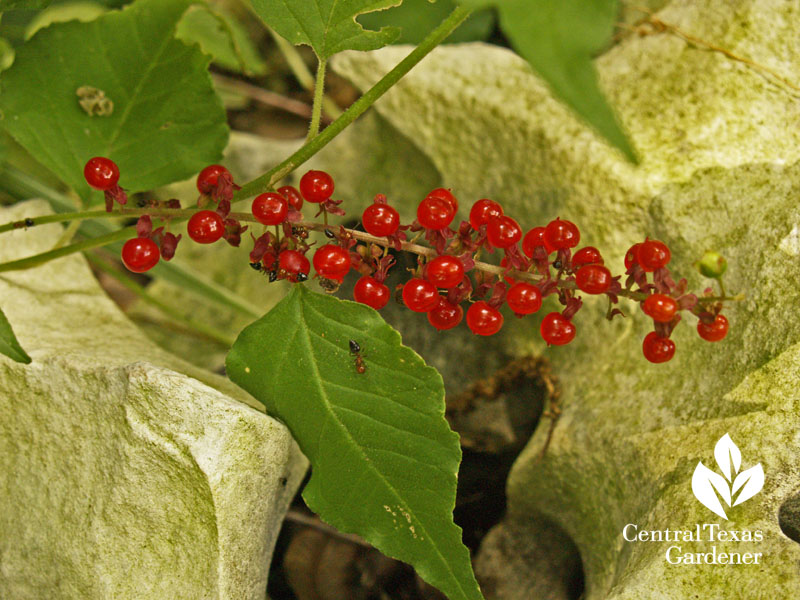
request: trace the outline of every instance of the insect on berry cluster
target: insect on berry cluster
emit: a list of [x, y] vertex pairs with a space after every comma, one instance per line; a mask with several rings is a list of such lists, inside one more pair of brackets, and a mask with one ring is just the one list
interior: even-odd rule
[[[474, 334], [488, 337], [501, 331], [505, 323], [504, 305], [519, 319], [540, 311], [547, 296], [554, 296], [561, 309], [548, 311], [540, 321], [539, 332], [546, 345], [568, 345], [578, 335], [575, 317], [583, 305], [583, 296], [605, 296], [608, 301], [607, 319], [623, 314], [617, 306], [620, 296], [635, 300], [654, 325], [642, 341], [642, 353], [653, 364], [669, 361], [677, 349], [670, 336], [686, 311], [698, 317], [697, 331], [702, 339], [716, 343], [727, 335], [729, 322], [721, 313], [723, 297], [715, 297], [710, 287], [700, 296], [688, 292], [685, 278], [675, 282], [669, 270], [671, 251], [664, 242], [648, 238], [630, 247], [624, 258], [625, 274], [613, 275], [597, 247], [580, 245], [581, 233], [575, 224], [559, 217], [526, 230], [495, 201], [484, 197], [471, 204], [468, 219], [454, 225], [460, 202], [449, 189], [434, 189], [418, 203], [415, 221], [403, 225], [399, 213], [381, 193], [362, 211], [363, 232], [326, 224], [329, 215], [344, 215], [340, 200], [334, 199], [335, 185], [332, 175], [315, 169], [302, 175], [297, 188], [289, 185], [257, 195], [251, 202], [249, 214], [231, 213], [231, 203], [236, 186], [229, 171], [222, 165], [209, 165], [197, 175], [198, 209], [191, 213], [186, 227], [189, 238], [202, 245], [224, 240], [236, 247], [247, 228], [240, 221], [249, 221], [264, 228], [260, 235], [251, 234], [250, 267], [267, 275], [269, 281], [286, 280], [294, 283], [308, 281], [312, 264], [319, 283], [326, 291], [335, 292], [351, 270], [360, 274], [353, 291], [354, 300], [379, 310], [387, 305], [393, 295], [385, 281], [396, 260], [390, 250], [414, 252], [418, 258], [408, 280], [396, 288], [398, 300], [413, 312], [425, 313], [431, 326], [440, 331], [452, 329], [463, 321]], [[137, 237], [125, 243], [122, 260], [131, 271], [145, 272], [162, 258], [171, 259], [180, 238], [160, 227], [154, 229], [149, 215], [142, 215], [137, 224]], [[120, 171], [111, 160], [95, 156], [85, 168], [87, 183], [115, 197]], [[699, 263], [702, 274], [719, 279], [725, 267], [723, 259], [714, 253]], [[314, 207], [325, 223], [307, 222], [300, 211], [306, 203]], [[180, 209], [177, 199], [152, 208]], [[324, 241], [311, 240], [311, 232], [324, 233]], [[498, 256], [491, 262], [479, 262], [483, 256]]]

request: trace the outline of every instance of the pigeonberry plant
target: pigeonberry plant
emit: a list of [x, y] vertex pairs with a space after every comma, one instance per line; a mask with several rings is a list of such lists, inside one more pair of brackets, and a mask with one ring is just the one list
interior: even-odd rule
[[[81, 238], [40, 254], [0, 265], [0, 272], [32, 268], [75, 252], [113, 246], [127, 270], [157, 277], [177, 271], [171, 260], [186, 243], [231, 245], [240, 254], [242, 269], [269, 284], [282, 281], [291, 289], [284, 299], [242, 331], [229, 350], [226, 374], [286, 424], [313, 466], [303, 497], [310, 508], [339, 529], [361, 535], [387, 554], [412, 564], [421, 576], [454, 600], [482, 598], [452, 514], [460, 454], [458, 439], [444, 420], [443, 382], [379, 315], [390, 302], [399, 302], [440, 333], [466, 326], [480, 340], [516, 326], [520, 319], [536, 322], [545, 346], [569, 345], [591, 321], [575, 319], [588, 296], [606, 298], [608, 320], [641, 310], [653, 326], [640, 334], [642, 356], [651, 363], [665, 363], [677, 355], [672, 333], [684, 318], [694, 319], [701, 339], [722, 342], [731, 326], [721, 310], [730, 299], [721, 283], [726, 260], [712, 251], [702, 256], [697, 268], [718, 287], [691, 292], [686, 279], [673, 276], [688, 266], [674, 263], [668, 244], [650, 237], [634, 240], [624, 258], [625, 272], [613, 273], [601, 249], [581, 244], [581, 230], [569, 214], [553, 214], [549, 222], [529, 223], [523, 214], [507, 214], [501, 198], [458, 198], [452, 189], [436, 188], [420, 198], [400, 200], [416, 204], [414, 216], [404, 222], [400, 204], [379, 193], [360, 215], [348, 215], [348, 201], [337, 194], [336, 174], [302, 166], [357, 118], [480, 7], [494, 6], [513, 46], [551, 83], [554, 92], [633, 162], [634, 152], [598, 89], [571, 75], [577, 62], [590, 70], [593, 51], [580, 36], [587, 26], [610, 36], [616, 2], [605, 0], [584, 7], [579, 0], [541, 2], [520, 19], [511, 0], [462, 0], [400, 63], [322, 130], [326, 66], [331, 55], [343, 50], [373, 50], [390, 43], [400, 32], [390, 28], [367, 31], [354, 19], [362, 13], [389, 7], [395, 0], [356, 0], [343, 7], [324, 0], [252, 0], [253, 11], [287, 41], [312, 47], [318, 64], [307, 140], [297, 151], [251, 182], [237, 181], [218, 157], [227, 135], [225, 116], [206, 70], [210, 60], [200, 40], [180, 38], [176, 32], [192, 0], [136, 0], [120, 11], [111, 11], [89, 22], [61, 22], [43, 30], [17, 48], [15, 63], [0, 76], [0, 104], [7, 133], [74, 192], [78, 205], [69, 206], [52, 193], [54, 213], [0, 225], [0, 233], [51, 223], [83, 223], [69, 232]], [[197, 196], [162, 201], [130, 198], [189, 176], [196, 177]], [[0, 312], [0, 351], [16, 360], [30, 361]], [[386, 283], [402, 252], [414, 258], [404, 282], [392, 288]], [[34, 176], [6, 168], [5, 179], [42, 190]], [[340, 287], [347, 278], [353, 279], [353, 301], [341, 299]], [[231, 296], [198, 280], [192, 283], [229, 302]], [[542, 15], [559, 19], [567, 26], [551, 32]], [[111, 218], [130, 219], [130, 225], [118, 229], [108, 225]], [[344, 215], [361, 221], [358, 227], [342, 226]], [[286, 178], [302, 173], [295, 187]], [[87, 94], [87, 84], [104, 87]], [[539, 62], [546, 47], [549, 64]], [[548, 50], [566, 44], [563, 54]], [[63, 94], [78, 89], [78, 99]]]

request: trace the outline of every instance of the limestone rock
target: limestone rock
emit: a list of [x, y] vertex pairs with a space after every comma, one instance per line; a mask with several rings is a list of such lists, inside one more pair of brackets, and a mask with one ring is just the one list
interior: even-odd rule
[[583, 587], [580, 555], [568, 536], [557, 526], [545, 520], [529, 519], [512, 525], [521, 528], [511, 532], [506, 524], [497, 525], [486, 535], [481, 544], [481, 551], [476, 560], [475, 571], [485, 597], [490, 599], [507, 600], [569, 600], [580, 597]]
[[[726, 309], [732, 329], [725, 341], [711, 345], [697, 338], [694, 318], [688, 315], [676, 330], [677, 357], [665, 365], [652, 366], [641, 357], [641, 340], [651, 327], [634, 304], [623, 307], [629, 318], [603, 321], [605, 306], [590, 301], [577, 317], [578, 338], [571, 346], [547, 352], [562, 383], [564, 410], [544, 460], [537, 460], [547, 433], [541, 426], [513, 468], [508, 485], [509, 512], [503, 527], [506, 544], [489, 543], [485, 553], [537, 543], [535, 536], [523, 537], [533, 521], [552, 520], [573, 540], [581, 555], [586, 581], [586, 598], [772, 598], [800, 596], [800, 546], [782, 531], [778, 517], [793, 534], [791, 502], [800, 487], [797, 417], [800, 408], [800, 324], [796, 311], [800, 273], [800, 211], [797, 201], [800, 184], [800, 105], [797, 92], [762, 70], [666, 34], [627, 37], [597, 60], [601, 81], [642, 159], [640, 167], [632, 166], [554, 100], [522, 60], [509, 51], [479, 44], [442, 48], [430, 55], [376, 105], [377, 111], [425, 152], [465, 207], [480, 197], [494, 198], [529, 228], [561, 215], [580, 224], [584, 243], [598, 246], [615, 272], [621, 271], [625, 249], [646, 235], [666, 241], [673, 250], [671, 268], [699, 291], [708, 284], [691, 266], [710, 247], [728, 258], [727, 289], [746, 298]], [[799, 2], [675, 0], [656, 15], [684, 31], [772, 69], [790, 81], [800, 81], [800, 41], [795, 34], [800, 17]], [[628, 522], [647, 530], [692, 529], [699, 523], [715, 523], [726, 529], [762, 531], [763, 542], [718, 543], [718, 552], [763, 552], [760, 565], [672, 565], [664, 561], [669, 542], [629, 543], [621, 534]], [[692, 493], [692, 475], [698, 461], [714, 467], [714, 445], [727, 431], [742, 451], [742, 468], [762, 463], [767, 481], [761, 493], [731, 510], [724, 521], [700, 504]], [[398, 62], [408, 49], [389, 48], [367, 54], [347, 53], [334, 60], [334, 68], [364, 89]], [[525, 319], [507, 336], [507, 350], [515, 355], [544, 350], [537, 334], [538, 319]], [[537, 573], [531, 568], [508, 569], [502, 599], [525, 598]], [[711, 552], [712, 542], [680, 544], [685, 552]], [[443, 369], [445, 378], [462, 373], [456, 361]], [[525, 564], [509, 555], [508, 564]]]
[[[105, 296], [80, 255], [72, 255], [30, 270], [6, 273], [0, 279], [0, 304], [33, 362], [25, 366], [0, 356], [0, 570], [0, 597], [17, 599], [198, 598], [264, 598], [269, 561], [283, 515], [307, 465], [284, 426], [259, 411], [260, 404], [226, 380], [193, 367], [156, 348]], [[51, 249], [63, 229], [58, 225], [46, 225], [5, 234], [0, 239], [0, 262]], [[0, 211], [1, 222], [49, 213], [45, 202], [31, 200]]]

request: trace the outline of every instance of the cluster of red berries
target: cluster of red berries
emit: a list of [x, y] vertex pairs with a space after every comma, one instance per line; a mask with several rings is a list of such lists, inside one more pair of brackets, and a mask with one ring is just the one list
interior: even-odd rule
[[[671, 252], [663, 242], [646, 239], [645, 242], [635, 244], [626, 252], [625, 260], [627, 277], [626, 288], [647, 296], [640, 303], [643, 312], [653, 320], [654, 330], [646, 335], [643, 342], [643, 354], [650, 362], [657, 363], [668, 362], [674, 355], [676, 347], [670, 336], [675, 327], [681, 319], [680, 310], [687, 310], [695, 314], [699, 319], [697, 326], [698, 333], [702, 339], [712, 342], [721, 341], [727, 334], [729, 325], [726, 317], [720, 313], [722, 306], [722, 302], [701, 303], [696, 295], [686, 292], [687, 282], [683, 279], [676, 283], [671, 277], [667, 265], [671, 258]], [[705, 273], [712, 277], [720, 277], [723, 271], [713, 271]], [[712, 291], [709, 287], [705, 292], [706, 297], [712, 296]], [[648, 283], [647, 274], [652, 274], [652, 283]]]
[[[597, 248], [588, 245], [576, 250], [581, 238], [577, 225], [559, 218], [527, 232], [492, 199], [480, 199], [471, 206], [468, 220], [451, 229], [460, 204], [448, 189], [434, 189], [418, 204], [415, 222], [402, 226], [398, 211], [380, 193], [362, 213], [362, 224], [366, 234], [340, 227], [305, 223], [300, 211], [305, 202], [318, 206], [318, 214], [344, 215], [340, 200], [333, 200], [334, 180], [327, 172], [310, 170], [301, 177], [298, 188], [287, 186], [256, 196], [251, 204], [252, 220], [265, 225], [264, 233], [253, 237], [250, 266], [268, 275], [270, 280], [307, 281], [312, 262], [322, 288], [334, 292], [352, 269], [362, 274], [353, 287], [355, 300], [377, 309], [385, 307], [392, 295], [385, 281], [395, 261], [388, 249], [409, 249], [419, 254], [419, 263], [407, 283], [397, 286], [398, 299], [413, 312], [426, 313], [429, 323], [438, 330], [454, 329], [463, 319], [474, 334], [486, 336], [499, 332], [505, 321], [500, 309], [505, 304], [519, 318], [539, 311], [546, 296], [555, 295], [563, 308], [546, 314], [539, 325], [542, 338], [549, 345], [566, 345], [576, 337], [573, 319], [584, 303], [578, 294], [605, 295], [609, 301], [608, 319], [623, 312], [613, 307], [621, 294], [639, 301], [644, 313], [653, 320], [654, 330], [644, 338], [643, 355], [654, 364], [671, 360], [676, 346], [669, 336], [681, 318], [680, 311], [689, 310], [699, 317], [697, 329], [703, 339], [717, 342], [726, 336], [729, 321], [720, 313], [722, 305], [705, 290], [706, 301], [686, 292], [686, 279], [674, 282], [667, 267], [672, 253], [662, 241], [648, 239], [631, 247], [625, 256], [626, 280], [623, 288], [620, 276], [613, 276]], [[226, 167], [211, 165], [198, 174], [199, 210], [191, 215], [186, 228], [190, 239], [206, 245], [224, 238], [237, 247], [246, 228], [228, 215], [235, 185]], [[130, 270], [142, 273], [155, 265], [167, 246], [170, 258], [180, 237], [153, 228], [148, 215], [139, 219], [137, 238], [128, 241], [123, 249], [123, 260]], [[116, 185], [118, 170], [109, 159], [94, 158], [86, 165], [89, 184]], [[316, 243], [307, 241], [311, 229], [322, 229], [329, 242], [315, 248], [311, 262], [306, 256]], [[498, 266], [476, 262], [483, 251], [492, 254], [497, 250], [504, 252]], [[408, 242], [407, 232], [415, 234], [414, 241], [422, 236], [431, 246], [425, 249]], [[113, 165], [111, 176], [99, 175], [98, 161]], [[216, 202], [215, 211], [204, 207]], [[469, 302], [465, 315], [462, 303]]]
[[[312, 262], [323, 287], [334, 291], [352, 268], [361, 274], [354, 287], [354, 300], [380, 310], [393, 296], [385, 281], [394, 260], [387, 252], [388, 247], [402, 249], [408, 232], [418, 232], [432, 245], [434, 253], [424, 254], [411, 279], [397, 288], [403, 304], [414, 312], [426, 313], [429, 323], [438, 330], [451, 329], [464, 320], [471, 331], [479, 335], [493, 335], [501, 329], [505, 320], [499, 308], [505, 303], [518, 318], [539, 311], [546, 296], [555, 294], [565, 309], [547, 314], [542, 320], [539, 332], [549, 345], [564, 345], [573, 340], [577, 331], [572, 319], [583, 303], [577, 292], [593, 295], [605, 294], [614, 305], [621, 294], [640, 299], [644, 312], [654, 319], [655, 330], [644, 339], [643, 352], [650, 362], [664, 362], [674, 355], [674, 344], [668, 337], [680, 318], [679, 310], [690, 309], [701, 318], [698, 329], [702, 338], [716, 342], [724, 337], [728, 326], [717, 305], [702, 307], [695, 295], [685, 293], [686, 281], [674, 284], [666, 267], [671, 255], [668, 248], [660, 241], [648, 239], [630, 249], [626, 261], [628, 280], [624, 289], [620, 282], [621, 276], [613, 277], [597, 248], [586, 246], [573, 252], [580, 242], [580, 232], [573, 223], [559, 218], [527, 232], [494, 201], [481, 198], [471, 208], [468, 220], [451, 230], [460, 203], [449, 190], [438, 188], [427, 195], [418, 205], [416, 221], [402, 226], [398, 211], [380, 193], [362, 214], [362, 226], [371, 238], [340, 228], [324, 228], [331, 241], [315, 249]], [[331, 175], [321, 171], [309, 171], [300, 180], [299, 191], [290, 186], [256, 197], [251, 208], [256, 219], [266, 225], [284, 225], [282, 241], [268, 233], [255, 241], [251, 265], [270, 274], [270, 280], [283, 278], [304, 282], [309, 272], [307, 228], [289, 226], [301, 220], [297, 212], [304, 201], [321, 205], [320, 211], [344, 213], [332, 199], [335, 187]], [[496, 248], [504, 251], [499, 276], [475, 266], [482, 249], [492, 254]], [[609, 309], [609, 318], [622, 312]], [[461, 304], [470, 302], [465, 314]], [[647, 275], [652, 274], [653, 282], [648, 284]], [[474, 270], [474, 280], [467, 274]]]
[[[197, 179], [197, 188], [200, 193], [197, 204], [201, 209], [213, 203], [215, 210], [202, 209], [192, 214], [187, 224], [187, 232], [190, 238], [198, 243], [209, 244], [224, 238], [230, 245], [239, 246], [242, 233], [248, 228], [237, 220], [229, 217], [233, 193], [237, 188], [229, 171], [222, 165], [210, 165], [202, 170]], [[127, 241], [122, 248], [122, 261], [131, 272], [141, 273], [152, 269], [161, 259], [170, 260], [174, 255], [182, 235], [176, 235], [166, 230], [166, 225], [153, 229], [151, 217], [145, 213], [137, 222], [137, 237]], [[84, 166], [84, 176], [89, 186], [105, 192], [106, 211], [111, 211], [114, 202], [127, 204], [127, 194], [117, 185], [121, 173], [115, 162], [105, 157], [93, 157]], [[181, 209], [180, 200], [172, 199], [165, 202], [150, 201], [148, 206], [154, 209]]]
[[[147, 215], [142, 215], [136, 225], [137, 237], [129, 240], [123, 245], [121, 256], [126, 267], [133, 272], [140, 273], [147, 271], [154, 267], [162, 257], [168, 261], [174, 256], [178, 243], [182, 236], [171, 233], [162, 226], [154, 229], [151, 218]], [[123, 205], [127, 203], [127, 194], [118, 184], [120, 172], [115, 162], [105, 157], [92, 157], [84, 166], [84, 176], [87, 183], [93, 188], [104, 192], [107, 211], [111, 211], [115, 202]], [[167, 208], [180, 208], [179, 200], [170, 200], [164, 203], [152, 205]]]
[[[241, 241], [241, 234], [248, 228], [235, 219], [230, 218], [231, 204], [233, 193], [238, 187], [233, 181], [232, 175], [224, 166], [215, 164], [205, 167], [199, 174], [196, 181], [196, 186], [200, 194], [196, 205], [202, 209], [191, 216], [187, 224], [187, 235], [194, 241], [201, 244], [210, 244], [223, 239], [233, 246], [238, 247]], [[205, 207], [214, 204], [214, 210]]]
[[[254, 219], [265, 226], [275, 226], [275, 232], [266, 231], [258, 238], [253, 237], [253, 249], [250, 255], [250, 266], [269, 275], [270, 281], [284, 279], [294, 282], [307, 281], [311, 265], [306, 255], [312, 246], [307, 242], [309, 230], [299, 224], [304, 216], [299, 212], [305, 202], [319, 206], [319, 213], [345, 214], [338, 206], [340, 201], [333, 200], [334, 182], [330, 175], [321, 171], [309, 171], [301, 178], [298, 189], [292, 186], [279, 187], [276, 192], [269, 192], [258, 195], [252, 202], [251, 209]], [[322, 281], [326, 282], [329, 289], [337, 287], [351, 268], [351, 258], [346, 245], [326, 244], [316, 249], [313, 258], [314, 267]], [[326, 230], [327, 235], [332, 239], [336, 237], [332, 230]]]

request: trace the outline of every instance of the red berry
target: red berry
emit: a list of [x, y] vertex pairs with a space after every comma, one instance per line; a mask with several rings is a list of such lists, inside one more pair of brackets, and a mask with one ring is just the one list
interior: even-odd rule
[[729, 327], [729, 323], [726, 317], [719, 313], [712, 324], [707, 324], [702, 321], [699, 321], [697, 327], [698, 333], [700, 337], [707, 341], [712, 342], [720, 341], [726, 337]]
[[576, 333], [576, 329], [573, 323], [558, 312], [551, 312], [543, 318], [540, 328], [540, 332], [545, 342], [549, 345], [556, 345], [558, 346], [567, 344], [573, 340]]
[[310, 269], [310, 263], [306, 256], [302, 253], [296, 250], [282, 250], [278, 257], [278, 266], [279, 270], [283, 270], [290, 275], [295, 275], [301, 273], [307, 275]]
[[402, 292], [403, 301], [408, 308], [415, 312], [427, 312], [433, 309], [437, 306], [440, 297], [436, 286], [428, 281], [418, 278], [413, 278], [404, 285]]
[[379, 237], [384, 237], [393, 235], [397, 230], [400, 224], [400, 218], [396, 209], [386, 204], [378, 203], [374, 203], [366, 208], [362, 215], [362, 223], [366, 231], [372, 235]]
[[438, 287], [445, 288], [452, 288], [458, 285], [463, 280], [464, 274], [464, 269], [463, 264], [458, 258], [448, 255], [443, 255], [435, 258], [428, 264], [425, 271], [427, 280]]
[[294, 186], [283, 186], [277, 189], [277, 192], [285, 198], [288, 202], [289, 206], [293, 207], [297, 211], [301, 210], [303, 203], [303, 199], [299, 191]]
[[120, 175], [118, 167], [112, 160], [104, 157], [95, 157], [86, 162], [84, 169], [84, 176], [87, 182], [92, 188], [103, 191], [111, 189], [117, 184]]
[[437, 306], [427, 312], [429, 323], [439, 331], [451, 329], [459, 324], [463, 317], [463, 310], [461, 306], [457, 304], [453, 304], [441, 297]]
[[487, 227], [487, 237], [491, 245], [497, 248], [509, 248], [519, 241], [522, 237], [522, 230], [518, 224], [513, 218], [506, 216], [500, 216], [489, 221]]
[[253, 216], [261, 223], [265, 225], [277, 225], [286, 220], [288, 213], [288, 200], [283, 196], [277, 193], [270, 192], [258, 195], [253, 201], [251, 208]]
[[503, 210], [500, 204], [489, 199], [481, 199], [474, 203], [470, 211], [469, 218], [470, 224], [475, 231], [481, 226], [487, 224], [492, 219], [503, 215]]
[[491, 306], [486, 301], [477, 301], [470, 306], [466, 315], [466, 323], [470, 330], [475, 334], [485, 336], [489, 336], [498, 332], [501, 328], [503, 324], [503, 316], [497, 309]]
[[539, 288], [529, 283], [521, 282], [513, 285], [509, 290], [506, 297], [506, 301], [509, 307], [515, 314], [522, 315], [531, 314], [536, 312], [541, 308], [542, 302], [542, 297]]
[[450, 204], [454, 214], [458, 211], [459, 205], [458, 201], [455, 196], [451, 193], [449, 189], [437, 188], [429, 193], [427, 197], [436, 197], [445, 200]]
[[670, 250], [664, 243], [657, 240], [647, 240], [637, 248], [637, 260], [641, 267], [647, 272], [651, 272], [666, 266], [669, 263], [671, 256]]
[[609, 288], [612, 282], [612, 277], [609, 269], [602, 265], [596, 264], [592, 264], [581, 267], [578, 271], [575, 276], [577, 287], [586, 293], [591, 294], [601, 294], [606, 292]]
[[187, 226], [187, 231], [190, 238], [194, 241], [201, 244], [209, 244], [218, 241], [225, 233], [224, 218], [214, 211], [208, 210], [203, 210], [193, 214], [189, 220]]
[[678, 305], [675, 299], [664, 294], [654, 293], [646, 298], [642, 305], [642, 309], [645, 314], [652, 318], [655, 322], [664, 323], [670, 322], [673, 318], [678, 309]]
[[315, 269], [320, 276], [340, 282], [349, 271], [351, 266], [351, 260], [349, 252], [340, 246], [331, 244], [327, 244], [317, 249], [313, 257], [313, 264]]
[[547, 241], [545, 237], [546, 227], [536, 227], [527, 232], [522, 242], [522, 249], [524, 254], [530, 258], [533, 257], [535, 247], [543, 245], [548, 255], [555, 250]]
[[216, 188], [220, 175], [224, 173], [231, 174], [224, 166], [215, 164], [205, 167], [199, 174], [196, 183], [198, 191], [202, 194], [209, 194]]
[[624, 261], [626, 271], [630, 271], [634, 264], [638, 264], [638, 260], [637, 256], [638, 252], [638, 248], [642, 245], [638, 243], [630, 247], [625, 256]]
[[160, 256], [159, 248], [155, 241], [149, 238], [134, 238], [127, 241], [122, 248], [121, 256], [124, 264], [130, 271], [138, 273], [147, 271], [153, 267], [159, 262]]
[[417, 220], [424, 228], [438, 230], [446, 228], [452, 221], [455, 215], [455, 212], [449, 202], [440, 198], [428, 196], [419, 205], [417, 211]]
[[310, 170], [302, 176], [299, 185], [300, 191], [304, 199], [312, 203], [320, 203], [325, 201], [332, 197], [334, 190], [334, 182], [332, 177], [327, 172]]
[[362, 276], [355, 285], [353, 294], [356, 301], [367, 305], [377, 310], [383, 308], [388, 302], [390, 298], [390, 291], [388, 287], [371, 276]]
[[595, 247], [587, 246], [576, 251], [571, 260], [572, 267], [575, 271], [582, 266], [590, 264], [598, 264], [602, 265], [604, 262], [600, 253]]
[[545, 239], [550, 246], [554, 249], [571, 248], [577, 246], [580, 240], [580, 234], [577, 226], [571, 222], [558, 218], [546, 225], [545, 232]]
[[644, 338], [643, 345], [643, 353], [646, 359], [653, 363], [661, 363], [669, 361], [674, 356], [675, 350], [675, 343], [670, 339], [661, 337], [655, 332], [651, 332]]

